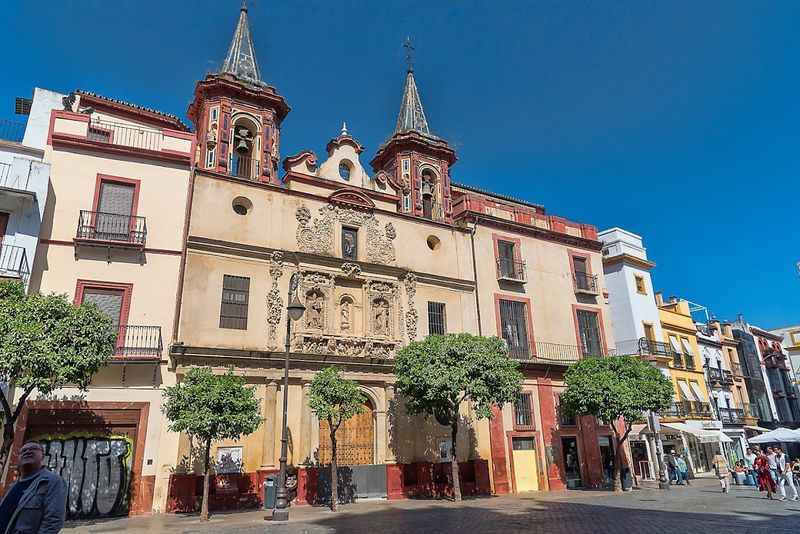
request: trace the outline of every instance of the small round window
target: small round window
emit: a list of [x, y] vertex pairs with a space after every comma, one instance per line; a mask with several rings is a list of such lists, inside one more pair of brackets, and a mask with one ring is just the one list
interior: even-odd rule
[[348, 161], [344, 160], [339, 163], [339, 173], [341, 178], [345, 180], [349, 180], [351, 173], [351, 165]]
[[240, 196], [235, 198], [232, 203], [232, 208], [235, 213], [242, 216], [246, 215], [251, 211], [253, 206], [251, 201], [249, 199]]
[[434, 251], [439, 249], [440, 245], [441, 247], [441, 242], [439, 238], [433, 235], [429, 235], [427, 239], [427, 245], [429, 249]]

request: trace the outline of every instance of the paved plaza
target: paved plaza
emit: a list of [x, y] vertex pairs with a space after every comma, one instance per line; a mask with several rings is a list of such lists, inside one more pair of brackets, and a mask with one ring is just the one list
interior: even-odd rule
[[620, 495], [604, 492], [557, 492], [475, 499], [458, 504], [448, 501], [410, 500], [391, 502], [373, 501], [344, 506], [336, 515], [323, 508], [306, 506], [293, 509], [291, 521], [286, 524], [275, 524], [265, 521], [266, 512], [245, 512], [216, 514], [209, 523], [202, 524], [194, 515], [171, 515], [66, 525], [65, 534], [129, 532], [133, 534], [178, 533], [249, 534], [267, 532], [281, 534], [378, 533], [384, 534], [435, 533], [474, 534], [483, 532], [568, 534], [643, 533], [725, 533], [736, 532], [781, 534], [800, 531], [800, 502], [769, 501], [753, 489], [734, 487], [730, 494], [722, 495], [715, 480], [698, 480], [690, 487], [679, 487], [667, 492], [650, 489], [637, 490]]

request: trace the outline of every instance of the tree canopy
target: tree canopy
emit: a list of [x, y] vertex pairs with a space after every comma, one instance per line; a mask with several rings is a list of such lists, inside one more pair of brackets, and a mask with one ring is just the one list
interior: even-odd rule
[[399, 351], [395, 363], [398, 390], [404, 395], [406, 408], [409, 414], [422, 414], [435, 417], [443, 425], [451, 425], [453, 417], [458, 417], [458, 408], [462, 401], [471, 401], [478, 418], [490, 418], [493, 404], [501, 405], [513, 401], [519, 392], [522, 376], [518, 369], [519, 364], [508, 357], [505, 342], [496, 337], [485, 337], [462, 334], [430, 335], [422, 341], [414, 341]]
[[565, 376], [567, 388], [560, 396], [561, 407], [571, 414], [580, 415], [592, 415], [609, 424], [621, 418], [628, 424], [642, 418], [645, 411], [659, 411], [669, 407], [673, 397], [672, 383], [657, 369], [647, 362], [635, 356], [618, 356], [601, 358], [588, 358], [581, 360], [569, 368]]
[[243, 377], [235, 376], [231, 370], [222, 375], [216, 375], [208, 368], [191, 368], [180, 383], [165, 389], [162, 410], [170, 422], [169, 429], [174, 432], [184, 432], [205, 442], [226, 439], [236, 439], [255, 431], [260, 424], [259, 404], [253, 387], [248, 387]]
[[312, 411], [317, 415], [320, 420], [326, 420], [337, 428], [344, 421], [361, 412], [367, 399], [364, 393], [360, 391], [356, 382], [344, 379], [340, 374], [338, 370], [332, 367], [328, 367], [317, 373], [311, 383], [309, 393], [309, 405]]

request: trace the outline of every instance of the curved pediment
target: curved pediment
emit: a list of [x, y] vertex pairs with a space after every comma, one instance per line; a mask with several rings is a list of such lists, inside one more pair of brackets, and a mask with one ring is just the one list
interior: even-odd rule
[[328, 200], [330, 203], [349, 206], [353, 208], [371, 210], [375, 208], [374, 202], [366, 195], [358, 191], [347, 188], [343, 188], [335, 191], [329, 195]]

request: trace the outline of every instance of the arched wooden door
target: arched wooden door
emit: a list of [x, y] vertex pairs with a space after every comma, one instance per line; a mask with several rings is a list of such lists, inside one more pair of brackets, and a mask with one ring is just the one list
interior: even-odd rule
[[[363, 411], [343, 423], [337, 432], [337, 459], [339, 465], [366, 465], [374, 463], [374, 441], [375, 437], [374, 420], [374, 410], [370, 401], [365, 403]], [[324, 465], [329, 464], [331, 460], [331, 445], [329, 425], [327, 421], [320, 421], [319, 432], [319, 462]]]

